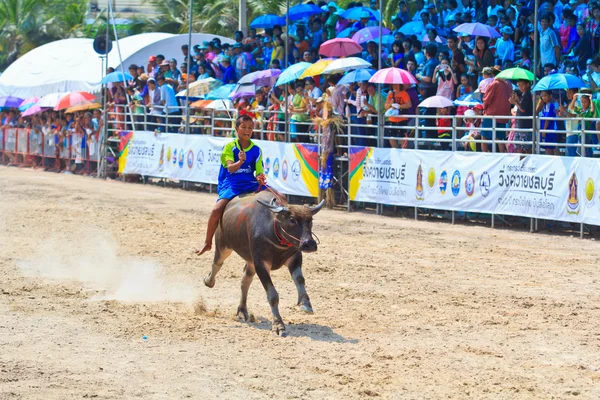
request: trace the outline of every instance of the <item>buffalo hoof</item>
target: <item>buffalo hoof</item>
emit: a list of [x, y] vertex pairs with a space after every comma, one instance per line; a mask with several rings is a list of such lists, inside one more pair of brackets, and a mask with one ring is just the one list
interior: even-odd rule
[[239, 307], [238, 306], [237, 314], [238, 315], [236, 315], [239, 320], [243, 322], [248, 322], [250, 318], [249, 317], [249, 313], [248, 315], [247, 309]]
[[272, 334], [275, 335], [282, 337], [286, 337], [287, 335], [287, 331], [286, 333], [285, 327], [282, 322], [274, 322], [272, 328]]
[[208, 277], [205, 277], [203, 281], [206, 286], [210, 288], [213, 288], [215, 284], [215, 282], [214, 280], [210, 281], [212, 280], [207, 276]]
[[302, 304], [298, 305], [299, 310], [307, 314], [313, 314], [314, 312], [311, 305], [309, 304]]

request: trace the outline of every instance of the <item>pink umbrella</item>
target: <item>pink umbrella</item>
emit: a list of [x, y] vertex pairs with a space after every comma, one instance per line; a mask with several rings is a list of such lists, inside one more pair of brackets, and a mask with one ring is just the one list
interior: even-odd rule
[[417, 81], [413, 75], [409, 72], [405, 70], [398, 68], [386, 68], [379, 71], [372, 76], [368, 81], [372, 83], [389, 84], [417, 84]]
[[[370, 41], [375, 41], [379, 36], [379, 26], [370, 26], [360, 30], [352, 36], [352, 40], [360, 44]], [[382, 26], [382, 36], [390, 34], [392, 32], [388, 29]]]
[[95, 96], [89, 93], [85, 92], [72, 92], [62, 97], [58, 103], [54, 108], [56, 111], [68, 108], [95, 100]]
[[42, 112], [46, 110], [46, 108], [42, 108], [36, 105], [34, 105], [21, 114], [22, 117], [25, 117], [34, 115]]
[[330, 57], [345, 57], [362, 52], [362, 47], [357, 43], [351, 39], [347, 38], [337, 38], [326, 41], [320, 47], [319, 54], [324, 55]]
[[441, 108], [450, 107], [454, 106], [453, 102], [449, 99], [443, 96], [433, 96], [426, 99], [419, 104], [418, 107], [433, 108]]
[[37, 97], [32, 97], [27, 99], [26, 99], [18, 106], [19, 111], [25, 111], [34, 105], [39, 101], [39, 98]]

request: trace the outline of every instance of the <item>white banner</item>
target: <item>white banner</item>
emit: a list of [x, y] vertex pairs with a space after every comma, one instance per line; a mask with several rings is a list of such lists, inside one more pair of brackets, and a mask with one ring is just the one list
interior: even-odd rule
[[[220, 138], [203, 135], [157, 134], [150, 132], [135, 132], [132, 137], [124, 154], [126, 161], [123, 172], [127, 174], [134, 174], [204, 183], [217, 184], [222, 148], [232, 138]], [[316, 197], [318, 193], [318, 153], [316, 145], [305, 145], [264, 141], [254, 141], [262, 150], [264, 167], [268, 184], [277, 190], [287, 194]]]
[[571, 222], [581, 222], [600, 225], [600, 162], [594, 159], [559, 157], [535, 155], [523, 156], [512, 154], [471, 153], [368, 148], [352, 148], [350, 159], [350, 200], [356, 201], [437, 209], [501, 214]]

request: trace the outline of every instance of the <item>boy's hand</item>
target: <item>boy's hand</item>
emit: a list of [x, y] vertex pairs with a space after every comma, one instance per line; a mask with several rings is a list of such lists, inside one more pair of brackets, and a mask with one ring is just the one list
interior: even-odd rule
[[266, 175], [264, 174], [260, 174], [256, 177], [258, 182], [261, 185], [266, 185], [267, 181]]
[[246, 155], [244, 151], [240, 151], [238, 156], [240, 161], [242, 162], [242, 163], [246, 161]]

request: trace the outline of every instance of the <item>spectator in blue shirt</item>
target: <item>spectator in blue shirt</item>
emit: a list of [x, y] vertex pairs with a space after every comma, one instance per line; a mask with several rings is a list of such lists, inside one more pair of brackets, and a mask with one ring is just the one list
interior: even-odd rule
[[357, 31], [367, 27], [368, 22], [371, 17], [371, 14], [367, 11], [363, 11], [361, 14], [360, 19], [359, 21], [353, 24], [352, 28], [356, 30]]
[[231, 84], [236, 83], [236, 73], [234, 68], [231, 64], [229, 55], [223, 55], [219, 64], [213, 62], [214, 65], [218, 67], [223, 74], [222, 80], [224, 84]]

